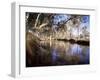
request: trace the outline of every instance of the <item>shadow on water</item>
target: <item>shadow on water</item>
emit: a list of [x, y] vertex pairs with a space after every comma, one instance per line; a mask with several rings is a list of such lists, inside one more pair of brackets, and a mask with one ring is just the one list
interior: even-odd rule
[[61, 41], [53, 40], [55, 41], [40, 41], [39, 46], [39, 48], [34, 52], [32, 53], [36, 55], [33, 56], [32, 64], [30, 65], [29, 66], [27, 62], [26, 65], [26, 67], [30, 67], [43, 66], [55, 66], [60, 65], [58, 66], [65, 65], [76, 65], [85, 64], [89, 64], [89, 48], [90, 50], [89, 46], [84, 45], [80, 45], [76, 43], [73, 43]]

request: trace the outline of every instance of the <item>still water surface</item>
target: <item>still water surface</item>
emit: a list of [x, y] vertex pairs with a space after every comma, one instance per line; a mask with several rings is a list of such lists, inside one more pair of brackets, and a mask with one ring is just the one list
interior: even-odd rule
[[53, 42], [47, 41], [41, 41], [40, 44], [42, 48], [42, 50], [43, 51], [39, 52], [39, 54], [35, 56], [34, 62], [34, 66], [53, 66], [60, 65], [58, 66], [65, 65], [74, 65], [85, 64], [89, 64], [89, 52], [90, 54], [89, 50], [90, 52], [89, 48], [90, 50], [89, 46], [85, 46], [81, 45], [74, 43], [76, 44], [69, 43], [71, 42], [56, 41], [51, 41]]

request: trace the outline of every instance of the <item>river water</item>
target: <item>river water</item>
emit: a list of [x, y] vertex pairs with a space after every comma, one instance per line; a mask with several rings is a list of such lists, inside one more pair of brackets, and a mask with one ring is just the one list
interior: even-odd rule
[[40, 53], [39, 51], [39, 55], [35, 56], [34, 65], [35, 66], [55, 66], [60, 65], [58, 66], [65, 65], [76, 65], [85, 64], [89, 64], [89, 60], [90, 50], [89, 46], [80, 45], [75, 43], [73, 44], [69, 42], [59, 41], [41, 41], [40, 44], [43, 49]]

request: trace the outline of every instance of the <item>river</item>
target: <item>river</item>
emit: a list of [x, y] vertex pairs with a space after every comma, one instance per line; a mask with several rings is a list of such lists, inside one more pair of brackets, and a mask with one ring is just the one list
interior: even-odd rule
[[55, 41], [41, 41], [40, 44], [43, 49], [45, 52], [46, 53], [41, 52], [37, 52], [40, 54], [38, 55], [36, 55], [34, 61], [34, 66], [55, 66], [60, 65], [58, 66], [65, 65], [76, 65], [89, 64], [89, 60], [90, 50], [89, 46], [82, 45], [76, 44], [78, 43], [73, 43], [73, 44], [69, 42], [59, 41], [53, 40]]

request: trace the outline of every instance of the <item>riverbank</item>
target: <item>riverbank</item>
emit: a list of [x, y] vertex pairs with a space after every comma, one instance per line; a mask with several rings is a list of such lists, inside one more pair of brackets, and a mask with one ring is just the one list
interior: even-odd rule
[[90, 44], [90, 42], [89, 41], [79, 40], [75, 41], [77, 40], [72, 39], [66, 40], [68, 39], [57, 39], [58, 41], [62, 41], [66, 42], [75, 43], [82, 45], [86, 45], [89, 46]]

